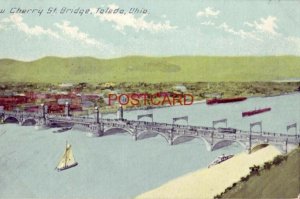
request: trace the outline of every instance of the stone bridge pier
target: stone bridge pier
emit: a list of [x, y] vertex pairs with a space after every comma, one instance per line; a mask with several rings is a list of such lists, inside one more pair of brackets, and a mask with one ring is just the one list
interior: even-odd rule
[[97, 123], [89, 125], [90, 132], [88, 132], [88, 136], [93, 137], [100, 137], [104, 135], [104, 131], [103, 126], [100, 122], [99, 124]]
[[89, 125], [90, 132], [87, 134], [91, 137], [99, 137], [104, 135], [104, 124], [101, 120], [100, 122], [100, 112], [98, 107], [95, 107], [96, 117], [96, 122]]

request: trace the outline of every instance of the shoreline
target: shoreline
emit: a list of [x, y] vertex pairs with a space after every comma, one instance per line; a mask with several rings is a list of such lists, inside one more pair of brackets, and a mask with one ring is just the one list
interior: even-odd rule
[[162, 198], [166, 199], [195, 198], [213, 198], [217, 195], [225, 191], [226, 188], [239, 181], [241, 177], [243, 177], [250, 173], [249, 167], [256, 165], [261, 165], [265, 162], [273, 159], [275, 156], [280, 154], [279, 150], [272, 146], [268, 146], [250, 154], [246, 152], [242, 152], [238, 154], [232, 158], [220, 164], [214, 166], [210, 168], [204, 168], [199, 170], [174, 179], [154, 189], [141, 194], [136, 197], [136, 199], [143, 199]]

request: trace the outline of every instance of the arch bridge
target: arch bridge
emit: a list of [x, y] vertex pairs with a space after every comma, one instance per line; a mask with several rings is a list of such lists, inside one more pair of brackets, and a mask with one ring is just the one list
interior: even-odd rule
[[209, 151], [216, 150], [220, 148], [225, 147], [233, 143], [237, 143], [250, 152], [252, 148], [262, 144], [265, 145], [267, 144], [275, 146], [285, 153], [300, 145], [300, 136], [265, 132], [256, 132], [246, 131], [230, 128], [219, 128], [199, 126], [185, 125], [139, 121], [121, 119], [100, 119], [98, 110], [95, 118], [87, 117], [77, 117], [65, 115], [54, 115], [46, 114], [43, 112], [34, 113], [20, 112], [11, 112], [5, 111], [0, 114], [0, 119], [4, 122], [15, 121], [21, 125], [25, 125], [29, 122], [39, 126], [66, 125], [77, 127], [89, 132], [89, 134], [96, 137], [103, 136], [115, 131], [122, 130], [132, 136], [134, 140], [140, 140], [145, 138], [159, 135], [163, 138], [171, 145], [178, 144], [191, 139], [198, 139], [203, 142]]

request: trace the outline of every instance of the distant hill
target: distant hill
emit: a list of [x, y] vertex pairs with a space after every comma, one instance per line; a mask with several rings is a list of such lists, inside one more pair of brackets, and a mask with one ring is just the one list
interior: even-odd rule
[[222, 196], [222, 198], [297, 198], [298, 194], [300, 194], [300, 148], [299, 148], [289, 153], [287, 161], [283, 161], [279, 166], [273, 166], [271, 169], [261, 173], [259, 176], [254, 176], [240, 186], [235, 187]]
[[88, 57], [65, 58], [53, 57], [46, 57], [35, 61], [27, 62], [5, 59], [0, 60], [0, 82], [42, 82], [49, 83], [72, 82], [83, 82], [95, 83], [104, 82], [185, 82], [212, 81], [267, 81], [287, 79], [300, 78], [300, 57], [290, 56], [245, 57], [217, 57], [193, 56], [156, 57], [131, 56], [111, 59], [99, 59]]

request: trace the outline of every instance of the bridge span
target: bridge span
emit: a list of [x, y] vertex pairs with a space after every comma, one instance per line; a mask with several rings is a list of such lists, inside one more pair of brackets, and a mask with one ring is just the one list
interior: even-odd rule
[[173, 124], [153, 122], [149, 122], [134, 120], [129, 120], [123, 119], [123, 111], [118, 112], [119, 119], [104, 119], [99, 117], [99, 111], [97, 107], [96, 110], [95, 118], [87, 117], [78, 117], [70, 116], [68, 110], [66, 115], [59, 115], [47, 114], [43, 106], [41, 111], [37, 113], [20, 112], [16, 111], [12, 112], [4, 111], [0, 114], [0, 118], [4, 123], [11, 121], [15, 122], [21, 125], [25, 125], [32, 124], [38, 126], [69, 126], [86, 131], [91, 136], [97, 137], [106, 135], [113, 131], [121, 130], [131, 135], [134, 140], [138, 140], [159, 135], [165, 139], [170, 145], [177, 144], [193, 139], [198, 139], [205, 143], [207, 150], [212, 151], [229, 145], [235, 142], [239, 144], [250, 152], [255, 147], [262, 144], [268, 144], [276, 146], [281, 151], [285, 153], [300, 145], [300, 136], [296, 134], [292, 135], [266, 132], [260, 132], [244, 131], [232, 128], [221, 128], [198, 126]]

